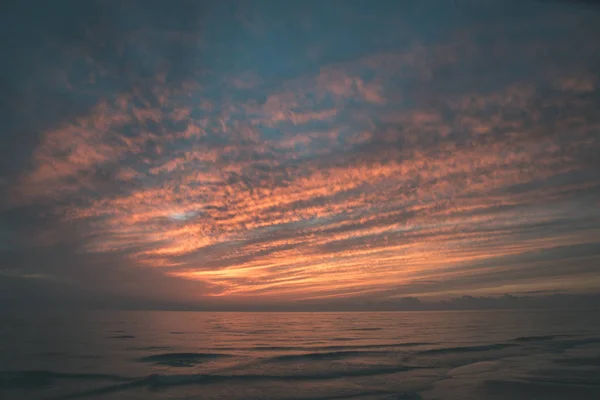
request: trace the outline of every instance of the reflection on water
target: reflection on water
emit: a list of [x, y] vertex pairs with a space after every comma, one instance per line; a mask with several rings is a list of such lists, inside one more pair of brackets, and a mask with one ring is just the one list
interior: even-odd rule
[[342, 313], [217, 313], [195, 312], [94, 312], [78, 315], [3, 316], [0, 322], [0, 398], [5, 399], [316, 399], [567, 399], [600, 399], [600, 324], [594, 311], [461, 311], [457, 312]]

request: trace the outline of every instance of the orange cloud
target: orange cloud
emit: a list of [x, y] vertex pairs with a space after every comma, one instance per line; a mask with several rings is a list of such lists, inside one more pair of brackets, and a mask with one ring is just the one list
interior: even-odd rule
[[[87, 114], [46, 132], [32, 156], [31, 166], [14, 188], [14, 201], [34, 201], [42, 198], [61, 199], [55, 211], [70, 223], [85, 225], [89, 231], [82, 251], [103, 253], [124, 252], [135, 266], [159, 269], [166, 275], [209, 284], [215, 297], [258, 296], [292, 299], [323, 299], [368, 294], [392, 298], [414, 293], [437, 294], [467, 288], [471, 290], [492, 289], [482, 280], [492, 274], [486, 263], [494, 264], [493, 273], [515, 274], [514, 287], [534, 287], [535, 275], [550, 280], [562, 275], [555, 271], [547, 275], [535, 269], [549, 261], [526, 258], [543, 249], [594, 243], [600, 220], [596, 205], [573, 203], [571, 192], [597, 193], [598, 181], [590, 177], [590, 151], [598, 151], [594, 102], [576, 95], [594, 91], [595, 79], [592, 75], [521, 81], [456, 89], [452, 82], [438, 82], [447, 69], [467, 67], [486, 52], [460, 34], [444, 44], [411, 46], [402, 51], [371, 54], [320, 68], [318, 72], [271, 84], [254, 72], [220, 76], [226, 87], [211, 87], [212, 80], [197, 76], [175, 87], [169, 86], [166, 71], [155, 75], [146, 91], [135, 89], [100, 102]], [[445, 280], [447, 285], [419, 285], [420, 280]], [[539, 275], [516, 274], [520, 268], [530, 268]], [[508, 57], [500, 43], [491, 52]], [[573, 276], [574, 287], [582, 283]]]

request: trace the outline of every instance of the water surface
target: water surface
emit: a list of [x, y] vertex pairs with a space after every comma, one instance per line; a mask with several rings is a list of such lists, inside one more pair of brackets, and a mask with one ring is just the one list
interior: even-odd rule
[[597, 311], [484, 311], [349, 313], [220, 313], [198, 312], [106, 312], [4, 315], [0, 321], [0, 399], [383, 399], [437, 399], [441, 400], [498, 399], [600, 399], [600, 323]]

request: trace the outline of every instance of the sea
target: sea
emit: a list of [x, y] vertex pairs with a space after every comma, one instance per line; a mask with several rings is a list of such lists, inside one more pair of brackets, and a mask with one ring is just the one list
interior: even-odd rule
[[114, 399], [156, 400], [175, 399], [307, 399], [499, 400], [600, 399], [600, 312], [589, 310], [490, 310], [484, 311], [291, 313], [130, 311], [54, 312], [14, 312], [0, 316], [0, 400]]

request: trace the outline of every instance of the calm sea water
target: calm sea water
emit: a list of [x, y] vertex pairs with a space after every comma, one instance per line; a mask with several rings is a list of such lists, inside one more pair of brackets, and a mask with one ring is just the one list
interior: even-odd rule
[[443, 400], [530, 399], [600, 399], [600, 314], [592, 311], [461, 311], [454, 312], [327, 313], [218, 313], [196, 312], [91, 312], [86, 314], [24, 315], [3, 316], [0, 320], [0, 399], [306, 399], [438, 399]]

